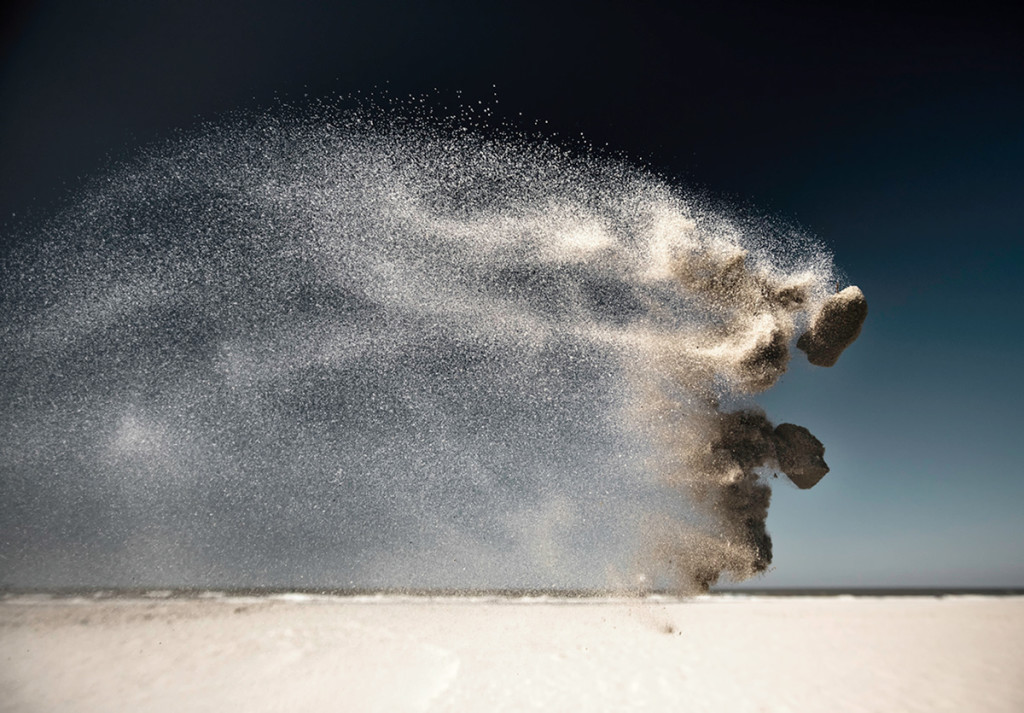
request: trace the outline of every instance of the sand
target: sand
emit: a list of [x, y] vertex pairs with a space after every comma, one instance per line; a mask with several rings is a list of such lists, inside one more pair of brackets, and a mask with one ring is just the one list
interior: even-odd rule
[[690, 600], [537, 600], [317, 597], [285, 595], [274, 597], [64, 599], [9, 597], [0, 604], [0, 711], [14, 711], [502, 711], [535, 710], [556, 711], [1024, 711], [1024, 597], [713, 597]]

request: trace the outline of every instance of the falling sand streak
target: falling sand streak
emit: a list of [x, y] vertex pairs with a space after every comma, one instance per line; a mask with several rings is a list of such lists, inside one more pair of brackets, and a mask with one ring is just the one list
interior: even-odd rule
[[[788, 423], [776, 427], [758, 410], [722, 411], [719, 407], [720, 396], [758, 393], [771, 387], [787, 368], [797, 315], [807, 310], [813, 284], [807, 275], [779, 276], [747, 267], [747, 253], [739, 247], [679, 254], [672, 271], [683, 290], [725, 312], [720, 328], [700, 333], [695, 347], [660, 356], [660, 380], [648, 396], [647, 414], [660, 426], [663, 448], [672, 455], [662, 473], [666, 482], [698, 505], [706, 518], [702, 532], [685, 522], [660, 522], [651, 538], [656, 554], [671, 565], [682, 588], [706, 591], [724, 572], [741, 581], [765, 570], [772, 560], [772, 542], [765, 525], [772, 491], [757, 470], [766, 467], [782, 471], [802, 489], [813, 487], [828, 471], [822, 444], [805, 428]], [[850, 287], [814, 306], [810, 329], [797, 342], [815, 365], [831, 366], [858, 335], [868, 310], [861, 290]]]

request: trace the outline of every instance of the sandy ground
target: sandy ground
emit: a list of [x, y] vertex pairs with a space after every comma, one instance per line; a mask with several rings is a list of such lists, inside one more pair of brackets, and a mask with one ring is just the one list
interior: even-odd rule
[[522, 710], [567, 711], [1024, 711], [1024, 597], [762, 598], [707, 598], [688, 601], [584, 600], [549, 601], [388, 598], [363, 600], [285, 596], [263, 598], [56, 600], [20, 597], [0, 602], [0, 711], [487, 711]]

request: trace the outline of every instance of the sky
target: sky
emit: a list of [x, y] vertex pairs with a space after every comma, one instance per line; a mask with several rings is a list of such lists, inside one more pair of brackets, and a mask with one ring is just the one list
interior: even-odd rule
[[775, 542], [775, 568], [753, 586], [1024, 586], [1024, 540], [1020, 355], [1024, 331], [1017, 293], [1024, 270], [1024, 52], [1019, 15], [978, 4], [952, 10], [784, 3], [549, 3], [539, 6], [458, 2], [160, 2], [21, 2], [4, 9], [0, 79], [0, 232], [5, 255], [29, 239], [21, 226], [57, 211], [82, 182], [146, 147], [231, 113], [357, 94], [432, 95], [440, 101], [491, 102], [496, 116], [559, 140], [588, 142], [626, 155], [688, 190], [799, 226], [826, 245], [850, 283], [863, 289], [871, 309], [861, 337], [832, 370], [814, 369], [798, 358], [779, 385], [759, 399], [773, 419], [807, 425], [826, 446], [831, 472], [812, 492], [776, 487], [768, 525]]

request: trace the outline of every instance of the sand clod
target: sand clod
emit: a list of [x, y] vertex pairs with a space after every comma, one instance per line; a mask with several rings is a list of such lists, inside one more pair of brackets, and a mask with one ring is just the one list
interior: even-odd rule
[[867, 303], [862, 291], [857, 286], [850, 286], [826, 300], [814, 319], [809, 330], [798, 339], [796, 347], [806, 353], [809, 362], [815, 365], [828, 367], [834, 365], [843, 351], [858, 338], [867, 314]]
[[776, 453], [780, 469], [801, 489], [808, 489], [816, 485], [830, 470], [823, 457], [825, 450], [824, 445], [804, 427], [788, 423], [782, 423], [774, 431]]

